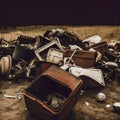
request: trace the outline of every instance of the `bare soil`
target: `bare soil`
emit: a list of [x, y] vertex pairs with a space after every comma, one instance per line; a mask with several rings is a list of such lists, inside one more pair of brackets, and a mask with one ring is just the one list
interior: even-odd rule
[[[106, 86], [103, 88], [93, 88], [85, 89], [83, 94], [78, 100], [78, 101], [69, 115], [67, 119], [68, 120], [120, 120], [120, 114], [117, 113], [113, 111], [112, 107], [113, 103], [119, 101], [120, 103], [120, 77], [117, 81], [114, 77], [113, 79], [106, 82]], [[14, 120], [18, 119], [19, 120], [40, 120], [26, 110], [25, 102], [24, 101], [24, 97], [22, 96], [21, 100], [16, 99], [12, 99], [4, 97], [5, 94], [10, 95], [16, 95], [19, 93], [24, 93], [24, 91], [31, 83], [31, 82], [25, 79], [19, 79], [16, 81], [10, 81], [5, 79], [0, 76], [0, 120]], [[103, 39], [104, 40], [108, 41], [108, 42], [113, 39], [118, 40], [120, 40], [120, 26], [33, 26], [31, 27], [18, 27], [14, 29], [0, 30], [0, 38], [2, 37], [8, 39], [6, 40], [11, 40], [15, 37], [16, 31], [18, 31], [25, 35], [34, 36], [39, 35], [43, 35], [44, 32], [48, 29], [55, 28], [57, 27], [65, 29], [75, 33], [82, 39], [84, 39], [88, 37], [96, 34], [100, 35]], [[96, 96], [98, 92], [102, 92], [106, 94], [106, 98], [105, 102], [99, 102], [96, 100]], [[107, 103], [111, 105], [110, 109], [106, 107]], [[12, 31], [12, 35], [10, 37], [9, 35]], [[87, 101], [89, 104], [88, 106], [86, 103]]]

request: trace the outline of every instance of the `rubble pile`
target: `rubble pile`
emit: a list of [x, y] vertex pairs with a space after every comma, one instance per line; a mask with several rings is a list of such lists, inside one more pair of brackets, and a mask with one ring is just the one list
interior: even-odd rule
[[[72, 69], [69, 67], [73, 67], [75, 69], [82, 68], [80, 69], [85, 68], [87, 71], [89, 67], [91, 72], [92, 68], [101, 70], [103, 71], [105, 80], [110, 78], [109, 77], [113, 72], [118, 71], [120, 64], [120, 43], [119, 41], [111, 40], [111, 42], [107, 44], [105, 41], [101, 41], [102, 39], [99, 35], [95, 35], [85, 39], [86, 40], [80, 40], [77, 35], [68, 31], [66, 31], [62, 29], [56, 28], [58, 29], [47, 30], [44, 34], [43, 36], [31, 37], [21, 35], [15, 40], [9, 42], [3, 39], [0, 39], [0, 56], [1, 62], [5, 63], [4, 61], [7, 61], [6, 62], [5, 66], [7, 66], [7, 64], [13, 64], [8, 67], [4, 68], [2, 63], [0, 67], [1, 69], [1, 74], [5, 75], [6, 77], [6, 74], [8, 78], [12, 80], [14, 78], [10, 76], [18, 76], [15, 74], [22, 74], [31, 69], [33, 69], [37, 67], [40, 63], [42, 64], [43, 62], [52, 63], [62, 68], [65, 66], [70, 66], [67, 68]], [[30, 75], [23, 75], [29, 78]], [[6, 72], [3, 71], [7, 68]], [[79, 76], [77, 75], [77, 77], [81, 77]]]
[[[110, 80], [111, 78], [116, 77], [120, 80], [120, 43], [119, 41], [111, 40], [110, 44], [105, 41], [102, 41], [102, 37], [98, 35], [95, 35], [85, 39], [86, 40], [81, 40], [78, 36], [71, 32], [60, 29], [53, 29], [51, 30], [47, 30], [44, 34], [43, 36], [30, 37], [21, 35], [16, 39], [12, 41], [9, 42], [3, 39], [0, 39], [0, 72], [1, 76], [5, 77], [10, 80], [12, 81], [17, 80], [21, 78], [27, 78], [27, 80], [34, 80], [37, 76], [42, 74], [49, 68], [54, 65], [61, 69], [65, 72], [67, 72], [78, 78], [78, 81], [80, 78], [83, 82], [82, 88], [91, 87], [105, 87], [106, 82]], [[53, 93], [51, 93], [47, 95], [47, 101], [43, 101], [47, 104], [55, 109], [59, 108], [64, 102], [67, 98], [56, 91]], [[101, 93], [97, 95], [97, 100], [100, 101], [104, 101], [107, 97], [102, 93]], [[114, 104], [114, 109], [120, 111], [119, 107], [116, 107], [116, 104]]]

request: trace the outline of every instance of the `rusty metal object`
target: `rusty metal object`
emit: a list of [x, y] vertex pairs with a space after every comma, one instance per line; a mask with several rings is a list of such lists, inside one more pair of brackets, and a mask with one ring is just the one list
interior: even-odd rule
[[[57, 120], [61, 120], [66, 119], [69, 113], [76, 103], [80, 95], [81, 87], [83, 86], [81, 86], [83, 82], [80, 79], [73, 76], [72, 75], [56, 66], [52, 66], [35, 80], [26, 90], [24, 94], [25, 98], [26, 105], [28, 110], [36, 115], [39, 119], [46, 120], [56, 120], [57, 117]], [[58, 101], [62, 103], [58, 108], [57, 101], [59, 99], [54, 98], [54, 101], [51, 103], [53, 107], [46, 102], [48, 98], [47, 97], [48, 95], [56, 93], [57, 93], [67, 98], [63, 101]]]
[[47, 55], [48, 52], [50, 48], [55, 48], [56, 49], [63, 50], [62, 46], [55, 40], [52, 41], [45, 45], [41, 47], [36, 50], [35, 51], [36, 57], [41, 61], [46, 61]]
[[[75, 63], [78, 67], [79, 66], [87, 68], [93, 67], [95, 65], [96, 55], [97, 57], [97, 52], [95, 51], [89, 51], [81, 50], [77, 50], [73, 56], [72, 59]], [[66, 50], [64, 53], [64, 57], [70, 57], [74, 51], [72, 50]]]
[[54, 65], [57, 65], [49, 62], [41, 61], [41, 63], [40, 61], [35, 69], [34, 68], [35, 73], [35, 77], [39, 76], [41, 74], [44, 72], [50, 67]]
[[103, 42], [98, 43], [94, 45], [90, 46], [90, 48], [92, 48], [96, 50], [102, 54], [103, 56], [104, 52], [108, 51], [108, 47], [107, 42], [103, 41]]
[[32, 37], [31, 37], [20, 35], [17, 40], [17, 44], [20, 45], [28, 47], [29, 49], [34, 50], [40, 47], [40, 41], [41, 40], [37, 39], [37, 36], [36, 38]]
[[72, 58], [73, 58], [74, 54], [75, 54], [76, 50], [74, 50], [70, 57], [64, 57], [64, 65], [73, 66], [75, 66], [76, 65]]
[[16, 64], [22, 59], [28, 62], [30, 62], [35, 56], [35, 54], [33, 50], [31, 50], [25, 46], [17, 45], [16, 46], [13, 53], [12, 57], [14, 65], [15, 64]]

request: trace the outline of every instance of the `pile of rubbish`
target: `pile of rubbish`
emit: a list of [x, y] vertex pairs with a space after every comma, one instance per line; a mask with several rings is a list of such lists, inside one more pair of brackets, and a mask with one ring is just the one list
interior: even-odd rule
[[[43, 73], [50, 67], [53, 65], [58, 67], [66, 72], [67, 72], [78, 78], [80, 78], [83, 82], [83, 88], [90, 87], [105, 87], [105, 83], [109, 80], [114, 77], [120, 78], [120, 42], [115, 40], [111, 40], [108, 44], [106, 41], [103, 41], [101, 36], [97, 35], [92, 36], [83, 40], [81, 40], [78, 36], [71, 32], [60, 29], [56, 28], [58, 29], [47, 30], [42, 36], [30, 37], [21, 35], [15, 40], [13, 40], [9, 42], [3, 39], [0, 39], [0, 74], [10, 80], [17, 80], [21, 78], [26, 78], [31, 81], [32, 80], [33, 80], [39, 75]], [[51, 95], [48, 95], [47, 100], [47, 102], [51, 107], [52, 105], [54, 109], [59, 107], [63, 102], [66, 98], [58, 93], [55, 93]]]
[[[58, 29], [47, 30], [44, 34], [43, 36], [31, 37], [21, 35], [15, 40], [9, 42], [3, 39], [0, 39], [0, 61], [1, 63], [0, 68], [0, 72], [3, 76], [7, 76], [8, 79], [13, 80], [17, 78], [23, 77], [27, 77], [29, 79], [34, 79], [36, 74], [36, 68], [40, 66], [42, 65], [40, 64], [47, 64], [51, 65], [53, 64], [59, 66], [60, 68], [65, 70], [78, 77], [82, 77], [84, 82], [87, 84], [88, 80], [85, 79], [89, 79], [91, 85], [87, 85], [90, 86], [92, 85], [91, 81], [93, 81], [99, 85], [104, 86], [105, 86], [105, 81], [110, 79], [110, 77], [112, 77], [114, 73], [118, 73], [120, 70], [120, 43], [119, 41], [111, 40], [111, 42], [107, 44], [107, 42], [101, 40], [103, 39], [99, 35], [95, 35], [84, 40], [79, 39], [79, 37], [73, 33], [60, 29], [56, 28]], [[39, 72], [40, 74], [40, 69]]]

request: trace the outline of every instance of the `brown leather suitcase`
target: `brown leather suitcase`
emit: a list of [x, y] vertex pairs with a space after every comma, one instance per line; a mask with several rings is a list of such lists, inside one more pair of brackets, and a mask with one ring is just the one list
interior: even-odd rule
[[[97, 57], [97, 52], [95, 51], [91, 51], [81, 50], [77, 50], [73, 56], [72, 58], [76, 65], [79, 66], [83, 67], [84, 68], [89, 68], [94, 66], [95, 65], [96, 55]], [[72, 50], [66, 50], [64, 53], [64, 57], [70, 57], [74, 51]]]
[[101, 42], [97, 44], [90, 46], [90, 48], [92, 48], [98, 51], [99, 51], [103, 56], [104, 52], [108, 51], [108, 46], [106, 41], [102, 41], [104, 42]]
[[[65, 120], [72, 109], [76, 103], [79, 98], [82, 85], [82, 80], [72, 75], [56, 66], [51, 66], [50, 68], [45, 71], [42, 75], [38, 76], [34, 82], [26, 89], [24, 94], [26, 105], [28, 110], [40, 119], [43, 120]], [[66, 97], [65, 101], [64, 102], [59, 108], [55, 109], [53, 108], [44, 101], [45, 100], [47, 95], [53, 93], [56, 92]]]

